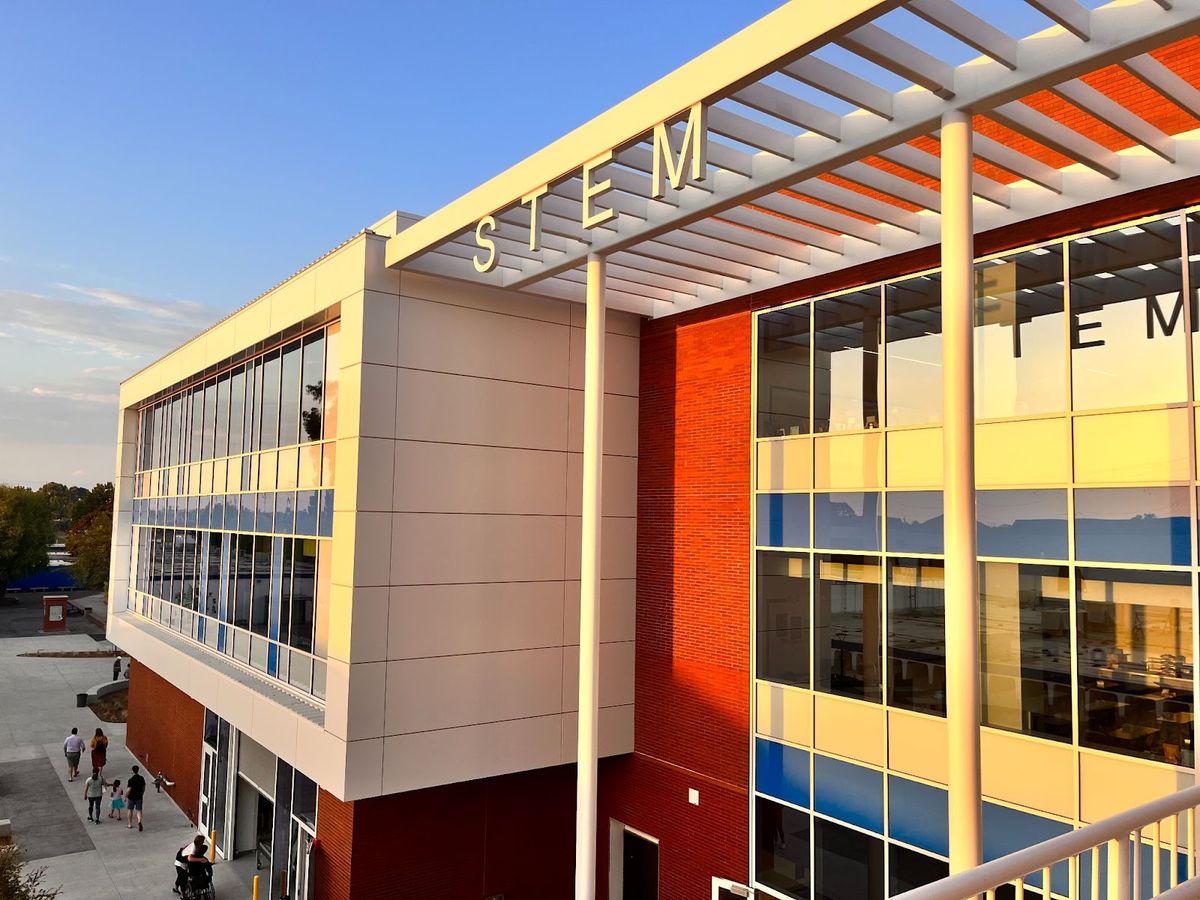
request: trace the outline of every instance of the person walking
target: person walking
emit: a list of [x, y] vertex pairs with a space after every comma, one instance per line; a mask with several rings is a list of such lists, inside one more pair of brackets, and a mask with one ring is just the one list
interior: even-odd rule
[[119, 822], [123, 817], [123, 813], [125, 806], [125, 802], [120, 779], [115, 779], [111, 785], [112, 789], [111, 796], [111, 806], [109, 814], [109, 818], [115, 818]]
[[128, 828], [133, 828], [134, 814], [136, 811], [138, 831], [143, 831], [143, 802], [146, 784], [144, 777], [140, 773], [139, 766], [135, 765], [132, 768], [132, 774], [127, 783], [126, 797], [128, 812]]
[[85, 783], [84, 797], [88, 805], [88, 819], [96, 824], [99, 824], [99, 814], [106, 784], [101, 775], [99, 769], [93, 768], [92, 774]]
[[97, 728], [96, 733], [92, 738], [92, 769], [98, 769], [103, 773], [105, 765], [108, 765], [108, 738], [104, 737], [104, 728]]
[[64, 742], [64, 752], [68, 765], [68, 781], [73, 782], [78, 774], [80, 757], [86, 745], [84, 740], [78, 734], [78, 728], [72, 728], [70, 734]]

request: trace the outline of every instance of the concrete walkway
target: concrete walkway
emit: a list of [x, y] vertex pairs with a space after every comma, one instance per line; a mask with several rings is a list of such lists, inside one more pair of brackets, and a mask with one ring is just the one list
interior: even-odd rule
[[[83, 635], [67, 635], [0, 639], [0, 818], [11, 818], [15, 843], [21, 844], [25, 835], [36, 866], [46, 867], [46, 886], [63, 885], [59, 900], [133, 900], [137, 898], [172, 898], [174, 852], [196, 833], [188, 820], [167, 795], [148, 788], [145, 799], [145, 832], [140, 832], [108, 818], [109, 800], [106, 796], [100, 825], [88, 823], [82, 778], [69, 784], [61, 745], [72, 726], [88, 737], [100, 726], [111, 739], [104, 777], [127, 779], [136, 761], [125, 747], [125, 724], [100, 722], [90, 709], [75, 707], [75, 694], [111, 678], [111, 659], [20, 658], [19, 654], [36, 650], [93, 650], [107, 646]], [[215, 867], [215, 887], [220, 900], [250, 898], [250, 886], [234, 867], [220, 861]], [[86, 752], [80, 770], [88, 764]]]

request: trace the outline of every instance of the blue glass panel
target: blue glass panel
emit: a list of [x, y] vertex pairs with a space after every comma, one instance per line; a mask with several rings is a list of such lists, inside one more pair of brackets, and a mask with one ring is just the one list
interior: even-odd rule
[[238, 530], [245, 532], [252, 532], [254, 529], [256, 494], [245, 493], [239, 495], [240, 511], [238, 523]]
[[334, 491], [330, 489], [321, 492], [318, 530], [319, 536], [332, 537], [334, 505]]
[[276, 494], [275, 530], [279, 533], [290, 534], [294, 531], [295, 509], [295, 493], [291, 491]]
[[755, 790], [806, 809], [810, 807], [809, 752], [764, 739], [758, 738], [756, 742], [756, 761]]
[[1188, 489], [1181, 487], [1083, 489], [1075, 491], [1076, 555], [1081, 560], [1187, 565], [1191, 563], [1190, 515]]
[[255, 530], [260, 533], [269, 533], [274, 531], [274, 493], [269, 493], [258, 493], [256, 523]]
[[207, 530], [210, 526], [210, 513], [212, 497], [203, 496], [199, 498], [199, 503], [197, 513], [197, 528]]
[[1032, 559], [1066, 559], [1068, 554], [1067, 492], [1060, 490], [1013, 490], [1009, 491], [978, 491], [977, 498], [978, 552], [980, 556], [1009, 557]]
[[[989, 861], [1071, 831], [1070, 825], [994, 804], [983, 802], [983, 859]], [[1069, 874], [1067, 863], [1063, 862], [1052, 869], [1052, 891], [1066, 894]], [[1037, 873], [1027, 878], [1027, 884], [1041, 887], [1041, 874]]]
[[910, 845], [941, 855], [948, 855], [948, 802], [946, 790], [892, 775], [889, 779], [889, 816], [891, 837]]
[[889, 550], [922, 553], [939, 554], [943, 552], [943, 496], [941, 491], [922, 492], [889, 492], [887, 496], [887, 544]]
[[213, 499], [212, 509], [210, 515], [211, 528], [214, 530], [221, 530], [225, 528], [225, 501], [226, 499], [224, 495], [215, 495]]
[[842, 821], [882, 834], [883, 830], [883, 773], [817, 754], [814, 758], [814, 810]]
[[318, 506], [318, 491], [299, 491], [296, 497], [295, 526], [295, 533], [299, 535], [317, 535]]
[[844, 492], [840, 493], [819, 493], [814, 495], [814, 506], [816, 539], [815, 546], [827, 549], [877, 551], [881, 549], [881, 523], [880, 494], [876, 492]]
[[799, 548], [809, 546], [809, 495], [805, 493], [798, 494], [760, 493], [757, 497], [757, 525], [756, 540], [760, 546]]

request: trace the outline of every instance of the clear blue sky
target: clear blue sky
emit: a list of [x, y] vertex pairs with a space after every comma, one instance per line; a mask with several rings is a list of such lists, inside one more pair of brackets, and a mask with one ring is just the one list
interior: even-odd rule
[[[612, 0], [602, 5], [534, 0], [515, 2], [301, 3], [284, 4], [232, 2], [7, 3], [0, 41], [0, 278], [0, 482], [36, 485], [48, 480], [87, 484], [112, 478], [117, 382], [394, 208], [429, 213], [780, 5], [776, 0]], [[1048, 24], [1037, 18], [1004, 24], [1016, 36]], [[899, 26], [908, 32], [914, 17], [895, 12]], [[987, 13], [990, 0], [973, 0], [965, 5]]]

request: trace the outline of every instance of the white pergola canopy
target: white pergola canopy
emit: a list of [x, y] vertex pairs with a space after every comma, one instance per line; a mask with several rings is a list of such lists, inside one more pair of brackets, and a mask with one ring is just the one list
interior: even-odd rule
[[[1082, 79], [1113, 64], [1191, 127], [1200, 115], [1200, 91], [1150, 53], [1200, 33], [1200, 0], [1119, 0], [1092, 11], [1075, 0], [1019, 0], [1058, 24], [1018, 40], [950, 0], [841, 0], [837, 3], [793, 2], [775, 11], [644, 90], [428, 217], [413, 221], [388, 240], [387, 263], [396, 267], [581, 302], [585, 295], [584, 264], [590, 253], [607, 257], [606, 297], [610, 306], [657, 317], [927, 246], [940, 241], [940, 163], [934, 142], [945, 114], [961, 109], [975, 118], [974, 227], [982, 230], [1200, 173], [1200, 136], [1185, 129], [1172, 135], [1146, 119], [1146, 102], [1127, 104]], [[665, 121], [679, 151], [689, 110], [701, 103], [707, 123], [707, 177], [652, 199], [653, 129]], [[983, 54], [957, 67], [876, 24], [897, 9]], [[812, 54], [833, 45], [911, 83], [895, 91]], [[609, 179], [612, 187], [592, 199], [595, 210], [613, 209], [616, 215], [597, 227], [584, 228], [584, 166], [612, 149], [612, 159], [594, 170], [593, 182]], [[486, 215], [494, 218], [495, 268], [480, 273], [476, 225]], [[521, 200], [541, 188], [539, 247], [529, 249], [531, 205]], [[1062, 103], [1031, 102], [1031, 96], [1048, 89]], [[1099, 142], [1096, 123], [1127, 146]], [[985, 120], [1004, 128], [980, 128]]]

